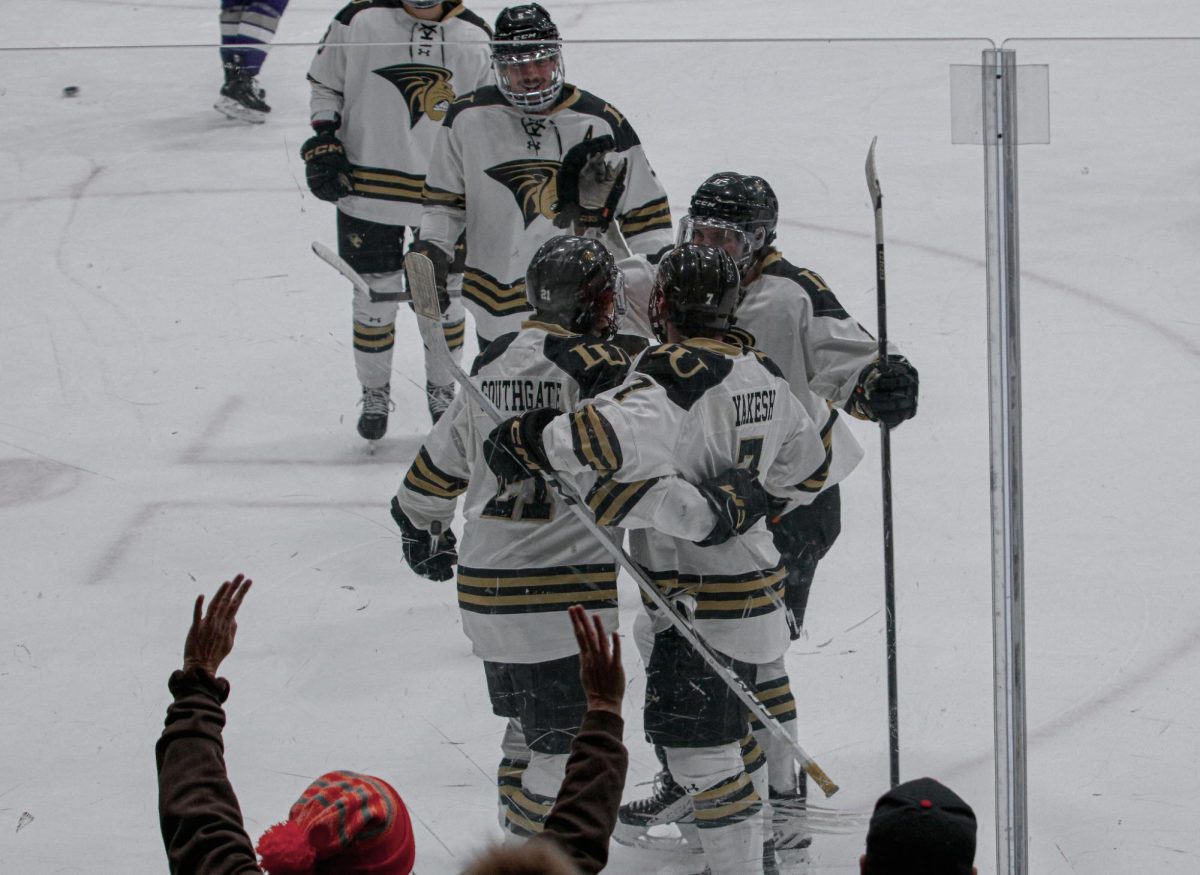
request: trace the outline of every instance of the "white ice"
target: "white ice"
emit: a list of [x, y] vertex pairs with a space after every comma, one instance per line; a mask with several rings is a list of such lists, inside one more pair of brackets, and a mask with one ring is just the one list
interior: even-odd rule
[[[293, 0], [261, 79], [276, 110], [261, 128], [226, 122], [210, 108], [219, 84], [216, 0], [2, 0], [0, 44], [0, 544], [0, 871], [23, 874], [163, 872], [152, 753], [195, 596], [240, 570], [256, 579], [225, 674], [233, 684], [226, 737], [229, 765], [252, 838], [280, 818], [311, 777], [337, 767], [380, 773], [400, 788], [415, 818], [419, 873], [454, 873], [472, 849], [497, 836], [493, 784], [501, 722], [490, 714], [480, 668], [461, 632], [452, 585], [424, 582], [405, 568], [386, 504], [427, 429], [416, 325], [400, 316], [391, 432], [373, 457], [356, 435], [348, 285], [309, 253], [310, 240], [333, 242], [333, 209], [308, 195], [297, 151], [307, 132], [305, 68], [335, 6]], [[875, 328], [871, 214], [861, 164], [876, 133], [886, 215], [890, 332], [922, 372], [921, 414], [894, 434], [902, 776], [935, 775], [959, 791], [980, 815], [979, 870], [995, 870], [983, 150], [950, 143], [949, 65], [978, 64], [988, 39], [1015, 38], [1018, 62], [1049, 65], [1052, 144], [1020, 148], [1030, 863], [1039, 875], [1197, 872], [1200, 765], [1197, 419], [1200, 254], [1200, 40], [1067, 41], [1061, 37], [1200, 37], [1200, 6], [1171, 0], [821, 3], [694, 0], [548, 2], [569, 39], [787, 38], [809, 42], [576, 44], [566, 47], [569, 78], [615, 103], [635, 125], [679, 215], [691, 190], [713, 170], [732, 168], [769, 177], [782, 199], [781, 247], [790, 260], [818, 271], [863, 324]], [[844, 534], [817, 574], [807, 636], [789, 655], [803, 742], [843, 789], [825, 804], [851, 813], [867, 810], [888, 781], [877, 435], [861, 426], [870, 456], [844, 487]], [[644, 669], [627, 648], [630, 799], [655, 769], [638, 717]], [[812, 872], [854, 872], [864, 834], [857, 827], [814, 844]], [[676, 872], [676, 862], [615, 847], [610, 872]], [[623, 582], [624, 626], [638, 611], [636, 590]], [[31, 46], [161, 46], [27, 51]], [[490, 20], [502, 3], [476, 4]]]

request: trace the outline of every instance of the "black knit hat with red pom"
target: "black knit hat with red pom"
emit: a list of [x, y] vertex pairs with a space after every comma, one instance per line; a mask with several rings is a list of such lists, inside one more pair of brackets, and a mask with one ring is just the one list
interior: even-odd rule
[[405, 805], [395, 790], [380, 778], [348, 771], [335, 771], [324, 774], [312, 783], [292, 807], [287, 821], [270, 827], [259, 840], [257, 848], [266, 875], [303, 875], [328, 870], [331, 864], [342, 875], [408, 875], [412, 870], [415, 848], [410, 819]]

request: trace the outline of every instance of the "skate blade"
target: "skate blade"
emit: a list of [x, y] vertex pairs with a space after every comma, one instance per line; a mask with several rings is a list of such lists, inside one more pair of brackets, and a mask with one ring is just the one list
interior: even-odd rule
[[263, 124], [266, 119], [266, 114], [260, 111], [249, 108], [228, 97], [221, 97], [212, 107], [217, 111], [230, 119], [251, 124]]
[[671, 853], [702, 853], [702, 849], [697, 838], [690, 839], [673, 824], [661, 824], [646, 828], [619, 823], [612, 834], [613, 840], [622, 845], [642, 850]]

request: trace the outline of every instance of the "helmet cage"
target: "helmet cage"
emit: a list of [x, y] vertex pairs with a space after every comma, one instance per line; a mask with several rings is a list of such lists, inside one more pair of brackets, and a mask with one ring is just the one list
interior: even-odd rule
[[420, 9], [426, 9], [441, 5], [444, 0], [401, 0], [405, 4]]
[[[494, 46], [492, 57], [498, 87], [507, 101], [516, 108], [531, 112], [540, 112], [550, 108], [556, 103], [565, 83], [565, 73], [560, 44], [556, 43], [543, 43], [532, 46], [520, 43]], [[547, 86], [533, 90], [526, 90], [519, 85], [514, 86], [510, 73], [520, 82], [520, 68], [527, 64], [541, 64], [551, 58], [554, 62], [554, 68]]]

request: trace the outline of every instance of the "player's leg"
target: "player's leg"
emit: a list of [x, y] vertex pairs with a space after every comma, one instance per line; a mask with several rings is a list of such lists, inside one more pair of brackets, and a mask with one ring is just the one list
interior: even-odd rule
[[265, 91], [258, 86], [257, 78], [288, 0], [222, 0], [220, 21], [221, 39], [221, 55], [225, 79], [215, 108], [229, 117], [254, 123], [263, 122], [271, 107], [265, 103]]
[[[362, 410], [358, 423], [358, 432], [364, 439], [377, 440], [385, 435], [392, 403], [390, 399], [390, 382], [395, 334], [395, 323], [398, 305], [395, 301], [373, 302], [367, 295], [355, 290], [353, 305], [353, 344], [356, 372], [362, 388]], [[338, 249], [340, 256], [365, 279], [370, 287], [377, 292], [399, 292], [403, 290], [403, 245], [404, 227], [383, 224], [355, 218], [338, 210], [337, 215]]]
[[[765, 834], [761, 799], [748, 772], [741, 742], [748, 733], [744, 705], [673, 628], [657, 634], [647, 672], [644, 723], [648, 740], [664, 747], [670, 772], [691, 798], [700, 842], [713, 875], [739, 875], [763, 872]], [[731, 668], [747, 676], [753, 667], [728, 659]]]
[[[793, 510], [771, 526], [775, 544], [789, 573], [785, 581], [785, 601], [792, 616], [794, 638], [798, 637], [804, 624], [809, 597], [817, 566], [840, 534], [840, 489], [836, 485], [817, 496], [813, 503]], [[767, 754], [775, 840], [780, 852], [805, 848], [812, 842], [805, 816], [807, 783], [805, 774], [797, 769], [790, 750], [753, 721], [757, 734]], [[792, 738], [797, 739], [796, 706], [783, 658], [757, 668], [756, 681], [759, 697]]]
[[493, 713], [508, 720], [501, 742], [501, 757], [497, 772], [498, 821], [506, 836], [525, 837], [526, 833], [520, 825], [524, 818], [523, 811], [527, 806], [523, 798], [523, 779], [533, 754], [526, 743], [520, 720], [524, 695], [519, 686], [520, 678], [514, 676], [514, 669], [520, 669], [512, 664], [484, 661], [484, 671]]
[[[765, 754], [773, 836], [776, 848], [782, 853], [800, 850], [811, 845], [811, 836], [806, 817], [806, 775], [798, 770], [791, 749], [773, 736], [751, 715], [750, 724]], [[798, 741], [797, 711], [783, 657], [756, 667], [756, 692], [759, 700], [793, 741]]]
[[[655, 745], [654, 750], [661, 767], [653, 779], [651, 792], [646, 796], [620, 806], [615, 834], [623, 841], [632, 842], [656, 826], [693, 821], [691, 800], [671, 774], [667, 764], [665, 751], [661, 745]], [[645, 666], [649, 667], [655, 639], [654, 622], [647, 611], [642, 611], [635, 618], [632, 636]], [[633, 539], [639, 532], [631, 532], [631, 549], [635, 546]]]
[[533, 664], [508, 666], [509, 674], [517, 688], [523, 739], [530, 753], [528, 766], [523, 771], [519, 788], [514, 788], [507, 800], [506, 831], [515, 836], [526, 837], [540, 833], [562, 783], [572, 743], [586, 711], [586, 696], [579, 677], [579, 656], [575, 655], [566, 658]]

